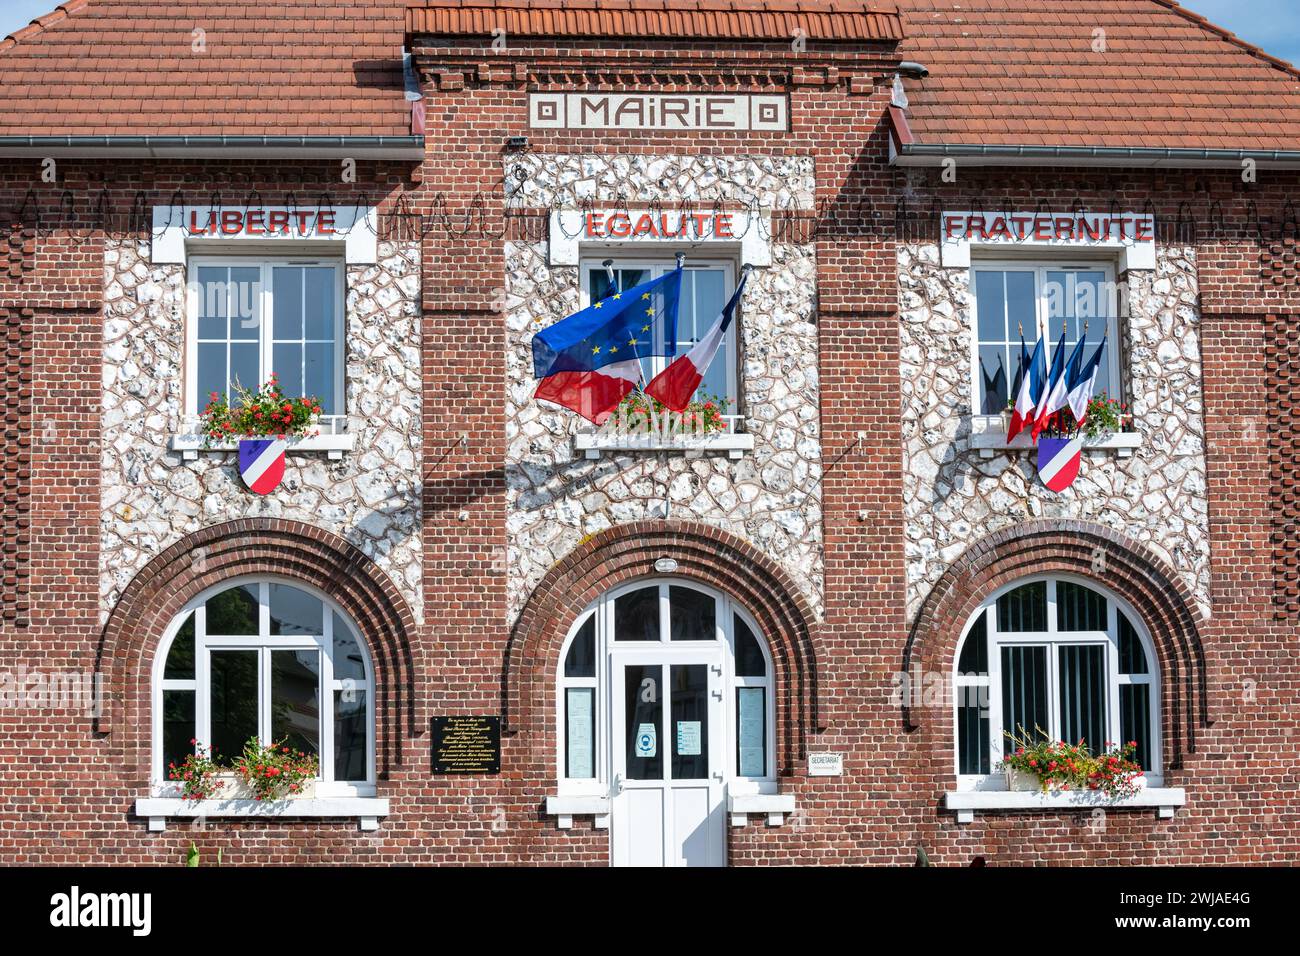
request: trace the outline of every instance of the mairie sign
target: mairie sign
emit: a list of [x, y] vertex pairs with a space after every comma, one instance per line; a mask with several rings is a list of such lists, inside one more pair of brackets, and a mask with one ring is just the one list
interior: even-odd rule
[[788, 130], [788, 110], [786, 97], [781, 95], [717, 94], [666, 94], [585, 92], [581, 93], [531, 93], [529, 106], [530, 126], [534, 128], [615, 129], [670, 131], [706, 130], [783, 131]]

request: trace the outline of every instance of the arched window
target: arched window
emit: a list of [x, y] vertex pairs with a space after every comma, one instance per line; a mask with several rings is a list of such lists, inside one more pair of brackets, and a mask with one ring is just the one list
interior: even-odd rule
[[1139, 619], [1127, 605], [1090, 583], [1066, 578], [1045, 578], [1019, 582], [992, 595], [971, 618], [955, 661], [955, 761], [960, 786], [972, 789], [997, 788], [1002, 781], [998, 766], [1008, 744], [1007, 733], [1087, 743], [1093, 754], [1102, 751], [1108, 743], [1134, 741], [1147, 785], [1160, 785], [1159, 689], [1154, 648]]
[[[577, 617], [561, 654], [557, 677], [557, 772], [561, 794], [608, 794], [614, 777], [622, 772], [632, 779], [686, 780], [707, 777], [726, 782], [732, 793], [776, 792], [772, 661], [754, 620], [724, 594], [672, 579], [626, 586], [600, 598]], [[656, 736], [654, 743], [637, 742], [636, 731], [651, 728]], [[663, 684], [663, 701], [637, 689]]]
[[320, 757], [319, 796], [371, 795], [374, 791], [374, 733], [372, 668], [366, 651], [350, 622], [331, 601], [300, 585], [278, 580], [245, 580], [205, 592], [186, 606], [161, 643], [154, 668], [153, 781], [160, 792], [169, 790], [168, 765], [181, 762], [192, 749], [191, 739], [212, 750], [219, 762], [233, 760], [252, 736], [266, 743], [280, 741]]

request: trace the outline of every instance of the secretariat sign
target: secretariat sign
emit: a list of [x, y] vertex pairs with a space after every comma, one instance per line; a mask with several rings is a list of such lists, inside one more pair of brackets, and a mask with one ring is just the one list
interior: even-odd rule
[[786, 97], [780, 95], [698, 94], [535, 93], [530, 95], [530, 124], [533, 128], [614, 129], [671, 131], [699, 130], [784, 131], [788, 129], [788, 110]]

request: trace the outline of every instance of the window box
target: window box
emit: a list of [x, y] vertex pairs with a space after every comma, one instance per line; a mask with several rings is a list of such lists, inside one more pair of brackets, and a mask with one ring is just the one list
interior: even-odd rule
[[795, 812], [795, 798], [793, 794], [757, 793], [736, 793], [728, 795], [728, 810], [731, 826], [740, 827], [747, 825], [749, 813], [767, 816], [767, 826], [779, 826], [783, 824], [785, 816]]
[[1112, 798], [1098, 791], [1074, 790], [1028, 791], [974, 790], [953, 791], [946, 794], [945, 807], [955, 813], [958, 824], [970, 824], [977, 812], [1075, 812], [1094, 809], [1118, 810], [1156, 808], [1158, 818], [1172, 818], [1177, 808], [1186, 805], [1186, 791], [1181, 788], [1143, 788], [1131, 796]]
[[639, 433], [626, 433], [598, 431], [576, 434], [573, 447], [589, 459], [599, 459], [604, 453], [644, 453], [667, 452], [683, 453], [690, 458], [701, 457], [707, 453], [726, 453], [731, 459], [739, 459], [754, 449], [754, 435], [730, 430], [697, 435], [675, 435], [651, 432]]
[[386, 798], [360, 797], [299, 798], [275, 801], [259, 801], [251, 799], [226, 799], [191, 801], [175, 797], [151, 797], [136, 800], [135, 815], [147, 818], [149, 831], [164, 831], [168, 818], [189, 819], [206, 818], [357, 818], [360, 831], [378, 830], [379, 819], [389, 814], [389, 802]]
[[[988, 459], [1006, 451], [1031, 451], [1034, 447], [1029, 431], [1022, 431], [1012, 442], [1007, 442], [1006, 437], [1010, 423], [1009, 415], [971, 415], [971, 448], [978, 450], [982, 458]], [[1142, 446], [1142, 435], [1137, 432], [1117, 432], [1083, 437], [1084, 451], [1114, 451], [1121, 457], [1131, 457], [1134, 450]]]
[[545, 813], [556, 818], [556, 824], [558, 829], [572, 829], [573, 816], [594, 816], [594, 829], [609, 829], [610, 802], [609, 796], [574, 796], [556, 795], [547, 797]]
[[[318, 435], [287, 439], [287, 454], [325, 453], [330, 460], [338, 460], [354, 449], [356, 436], [346, 430], [347, 422], [345, 415], [320, 416]], [[172, 436], [169, 449], [180, 454], [184, 460], [196, 460], [201, 453], [230, 453], [238, 451], [238, 440], [205, 443], [205, 436], [199, 428], [197, 419], [187, 419], [182, 424], [180, 432]]]

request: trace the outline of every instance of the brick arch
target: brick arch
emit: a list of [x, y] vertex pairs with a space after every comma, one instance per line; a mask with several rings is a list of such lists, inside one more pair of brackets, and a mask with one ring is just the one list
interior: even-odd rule
[[96, 667], [105, 694], [96, 728], [107, 735], [126, 769], [141, 786], [148, 784], [151, 748], [152, 667], [155, 653], [166, 629], [190, 600], [209, 588], [241, 575], [274, 575], [306, 583], [332, 598], [350, 618], [369, 649], [374, 668], [377, 773], [381, 775], [401, 760], [403, 735], [416, 733], [413, 645], [416, 625], [408, 604], [386, 574], [362, 551], [339, 536], [304, 523], [283, 519], [249, 518], [211, 526], [183, 538], [152, 559], [129, 583], [110, 615], [102, 633]]
[[551, 569], [532, 593], [512, 631], [506, 657], [503, 686], [505, 726], [510, 733], [522, 735], [537, 765], [553, 764], [554, 737], [555, 677], [561, 647], [576, 616], [605, 592], [638, 579], [662, 577], [653, 567], [656, 559], [671, 558], [678, 563], [673, 575], [705, 584], [734, 598], [757, 620], [772, 653], [777, 722], [777, 761], [780, 775], [789, 775], [806, 754], [808, 734], [821, 729], [815, 617], [801, 590], [777, 562], [740, 537], [697, 522], [642, 521], [621, 525], [589, 538]]
[[[996, 590], [1025, 577], [1063, 573], [1089, 579], [1125, 600], [1141, 615], [1155, 646], [1161, 678], [1163, 741], [1166, 768], [1179, 769], [1186, 754], [1195, 751], [1197, 730], [1210, 725], [1205, 654], [1197, 627], [1194, 598], [1174, 571], [1150, 549], [1109, 528], [1091, 522], [1075, 520], [1035, 520], [996, 532], [973, 545], [952, 565], [926, 598], [910, 631], [903, 662], [904, 673], [950, 674], [959, 640], [972, 613]], [[946, 752], [951, 763], [952, 708], [912, 708], [904, 704], [904, 719], [909, 728], [928, 732], [939, 753]]]

